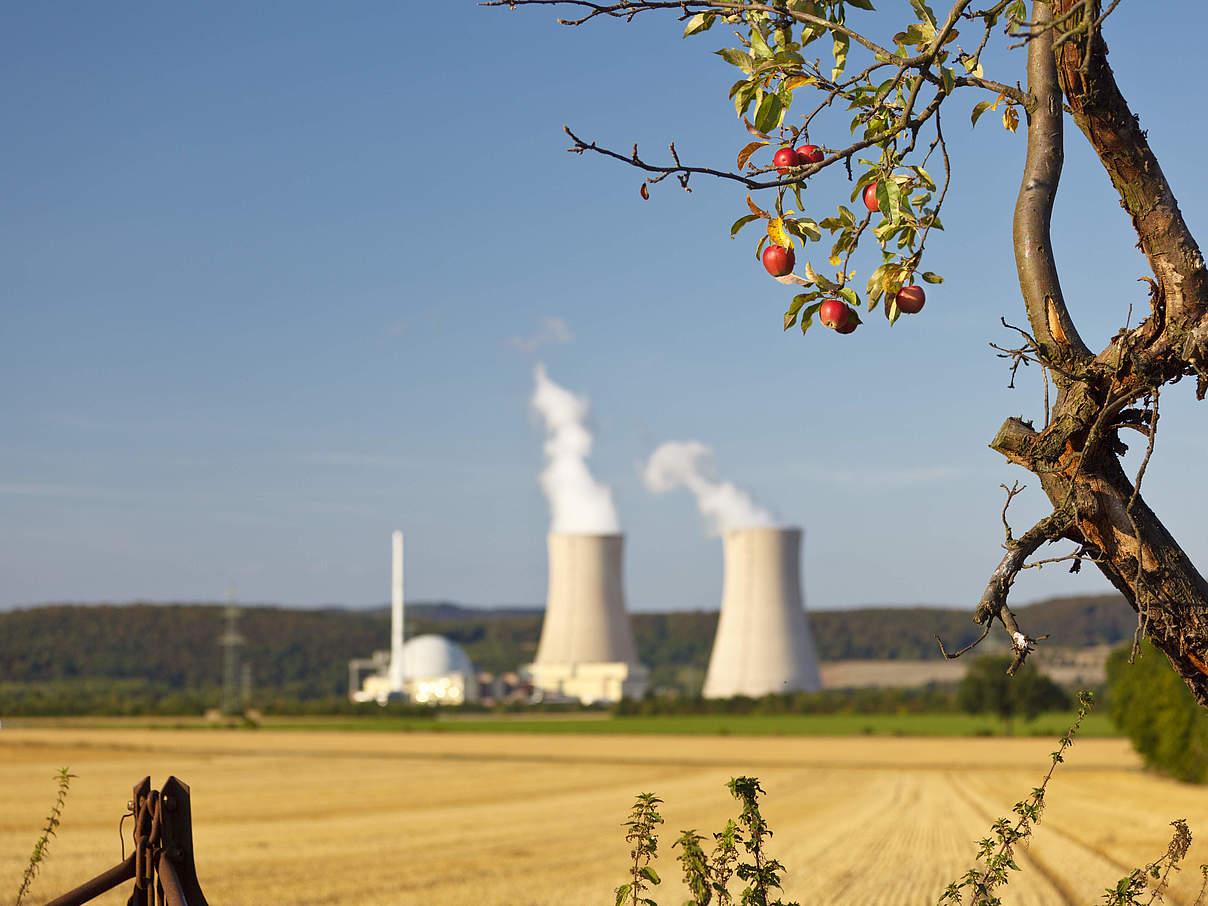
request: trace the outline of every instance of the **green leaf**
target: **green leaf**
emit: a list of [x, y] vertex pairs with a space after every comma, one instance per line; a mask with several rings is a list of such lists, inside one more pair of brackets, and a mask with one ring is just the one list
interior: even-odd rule
[[843, 72], [845, 67], [850, 44], [850, 39], [846, 34], [835, 32], [833, 36], [833, 52], [835, 63], [832, 71], [831, 80], [836, 81]]
[[940, 284], [944, 282], [944, 278], [938, 274], [933, 272], [925, 272], [921, 274], [922, 279], [927, 283], [932, 284]]
[[816, 241], [820, 240], [822, 234], [816, 222], [809, 218], [804, 218], [800, 220], [792, 220], [786, 221], [787, 228], [794, 234], [800, 237], [804, 241]]
[[752, 26], [750, 29], [750, 39], [752, 55], [755, 59], [765, 59], [769, 58], [774, 54], [766, 43], [761, 32], [758, 27]]
[[737, 116], [742, 116], [750, 105], [756, 95], [758, 84], [748, 81], [740, 84], [741, 86], [734, 95], [734, 102]]
[[683, 37], [687, 37], [691, 35], [703, 32], [709, 29], [713, 24], [716, 18], [716, 14], [698, 13], [690, 19], [684, 32]]
[[621, 906], [631, 890], [632, 884], [624, 884], [616, 889], [616, 897], [615, 906]]
[[850, 305], [856, 308], [859, 308], [860, 304], [859, 296], [849, 287], [845, 287], [839, 290], [838, 295]]
[[978, 120], [986, 110], [990, 109], [994, 102], [991, 101], [982, 101], [976, 105], [973, 109], [971, 117], [972, 125], [975, 126]]
[[941, 67], [942, 80], [945, 93], [951, 95], [955, 88], [955, 81], [956, 75], [953, 69], [945, 67]]
[[869, 299], [870, 310], [873, 305], [883, 294], [883, 278], [888, 265], [882, 264], [873, 271], [867, 282], [866, 289]]
[[838, 289], [838, 285], [820, 274], [816, 274], [816, 285], [821, 289], [828, 292], [833, 292]]
[[1022, 23], [1026, 21], [1026, 6], [1023, 0], [1016, 0], [1006, 8], [1005, 12], [1008, 18], [1007, 33], [1014, 35], [1018, 32]]
[[714, 52], [729, 63], [737, 67], [747, 74], [752, 74], [755, 69], [755, 64], [753, 58], [748, 54], [740, 50], [729, 48], [725, 48]]
[[743, 227], [754, 220], [762, 219], [757, 215], [751, 214], [741, 217], [732, 224], [730, 231], [731, 238], [734, 238]]
[[794, 297], [786, 313], [786, 320], [790, 315], [795, 317], [798, 313], [803, 305], [810, 300], [811, 294], [801, 293]]
[[921, 21], [925, 21], [934, 27], [937, 23], [935, 15], [923, 0], [911, 0], [911, 5]]
[[899, 44], [906, 45], [922, 46], [928, 44], [934, 35], [934, 30], [918, 24], [912, 24], [903, 32], [895, 35], [895, 39]]
[[784, 114], [784, 109], [780, 99], [775, 93], [766, 94], [756, 111], [754, 119], [754, 124], [757, 129], [765, 134], [779, 127]]
[[877, 183], [876, 195], [880, 212], [891, 223], [896, 223], [901, 218], [900, 201], [900, 190], [896, 182], [892, 179], [882, 179]]
[[804, 335], [811, 325], [812, 327], [812, 318], [820, 308], [822, 303], [820, 301], [812, 304], [805, 308], [801, 313], [801, 330]]
[[657, 873], [653, 867], [647, 866], [640, 870], [640, 875], [648, 880], [653, 884], [660, 884], [661, 881]]

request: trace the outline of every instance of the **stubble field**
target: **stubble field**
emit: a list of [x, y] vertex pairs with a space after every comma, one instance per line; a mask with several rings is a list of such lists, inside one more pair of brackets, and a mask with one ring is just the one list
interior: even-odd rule
[[[62, 826], [29, 901], [40, 904], [119, 861], [118, 821], [134, 783], [148, 774], [157, 788], [170, 773], [191, 784], [198, 873], [211, 906], [316, 904], [525, 906], [529, 904], [613, 904], [612, 889], [624, 880], [627, 856], [621, 826], [637, 791], [652, 791], [664, 799], [658, 901], [676, 906], [686, 900], [670, 845], [683, 827], [710, 834], [735, 813], [724, 782], [739, 773], [758, 776], [767, 792], [764, 813], [775, 833], [771, 852], [788, 866], [785, 895], [805, 905], [904, 906], [935, 903], [942, 888], [969, 867], [975, 839], [1041, 780], [1055, 743], [1048, 739], [783, 738], [260, 731], [212, 731], [7, 728], [0, 732], [0, 899], [11, 898], [54, 795], [54, 769], [67, 764], [75, 775]], [[1124, 739], [1079, 740], [1050, 786], [1046, 814], [1003, 901], [1009, 904], [1088, 904], [1130, 869], [1164, 852], [1172, 819], [1183, 817], [1208, 840], [1208, 791], [1146, 775]], [[1180, 875], [1172, 902], [1190, 904], [1198, 887], [1198, 872], [1191, 866]], [[96, 902], [113, 906], [126, 902], [125, 885]], [[1208, 862], [1208, 844], [1195, 843], [1188, 863]]]

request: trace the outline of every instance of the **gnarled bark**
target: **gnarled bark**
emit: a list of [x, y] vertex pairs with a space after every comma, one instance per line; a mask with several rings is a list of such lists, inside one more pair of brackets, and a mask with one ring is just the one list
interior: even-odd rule
[[[1069, 15], [1083, 0], [1051, 0], [1060, 31], [1052, 27], [1048, 2], [1035, 2], [1033, 35], [1029, 42], [1029, 88], [1037, 103], [1028, 125], [1028, 153], [1016, 214], [1015, 247], [1021, 286], [1042, 362], [1053, 369], [1059, 394], [1048, 424], [1041, 432], [1016, 419], [1008, 420], [990, 446], [1037, 475], [1055, 510], [1049, 523], [1078, 545], [1137, 610], [1147, 633], [1173, 664], [1202, 705], [1208, 706], [1208, 584], [1134, 487], [1118, 460], [1118, 421], [1126, 409], [1170, 381], [1195, 370], [1205, 382], [1205, 340], [1208, 336], [1208, 277], [1200, 251], [1183, 220], [1169, 186], [1106, 63], [1106, 48], [1096, 29], [1086, 27], [1099, 12]], [[1080, 128], [1095, 148], [1133, 221], [1154, 274], [1151, 315], [1135, 328], [1121, 331], [1093, 360], [1074, 331], [1061, 296], [1049, 239], [1048, 211], [1060, 172], [1062, 134], [1058, 81]], [[1156, 417], [1142, 417], [1130, 423], [1147, 434], [1156, 430]]]

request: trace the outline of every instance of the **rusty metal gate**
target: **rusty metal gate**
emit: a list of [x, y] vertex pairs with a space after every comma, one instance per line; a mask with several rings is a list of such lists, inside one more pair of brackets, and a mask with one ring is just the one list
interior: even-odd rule
[[152, 790], [149, 776], [134, 786], [126, 817], [133, 817], [134, 851], [114, 867], [46, 904], [46, 906], [80, 906], [127, 881], [135, 882], [126, 906], [209, 906], [197, 880], [193, 855], [190, 794], [188, 785], [170, 776], [161, 790]]

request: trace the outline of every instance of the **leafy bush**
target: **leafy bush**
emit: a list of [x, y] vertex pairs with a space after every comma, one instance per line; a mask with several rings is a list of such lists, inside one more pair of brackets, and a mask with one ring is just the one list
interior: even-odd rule
[[1165, 656], [1148, 642], [1141, 644], [1135, 663], [1128, 664], [1130, 648], [1124, 647], [1112, 653], [1107, 665], [1109, 706], [1111, 719], [1129, 738], [1148, 766], [1185, 782], [1204, 783], [1208, 778], [1208, 715], [1197, 703], [1178, 675], [1170, 667]]
[[1027, 663], [1013, 676], [1007, 676], [1007, 670], [1012, 658], [1005, 656], [985, 656], [977, 659], [957, 687], [957, 704], [961, 710], [971, 713], [993, 713], [1005, 719], [1010, 733], [1011, 723], [1017, 715], [1031, 720], [1045, 710], [1067, 710], [1070, 706], [1069, 696], [1049, 678], [1038, 672], [1032, 664]]

